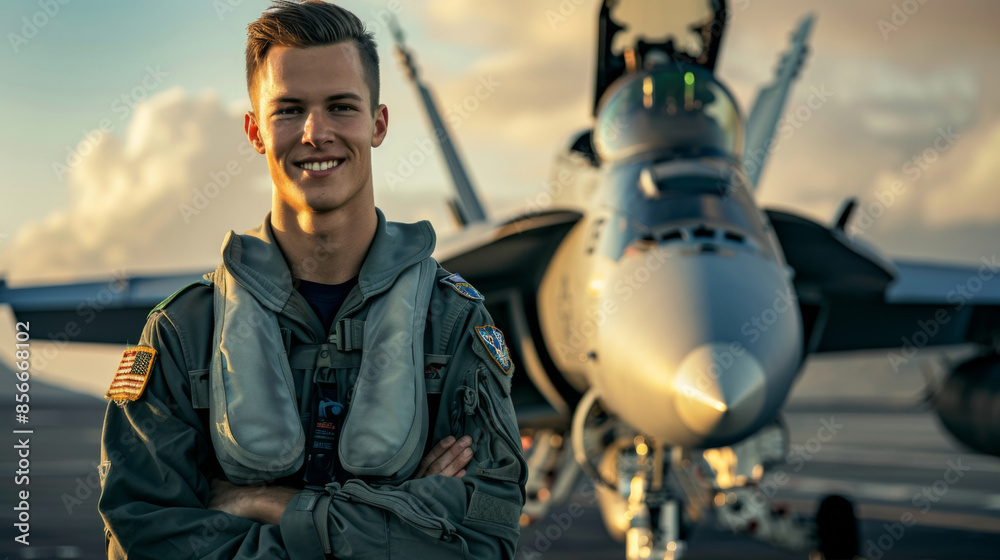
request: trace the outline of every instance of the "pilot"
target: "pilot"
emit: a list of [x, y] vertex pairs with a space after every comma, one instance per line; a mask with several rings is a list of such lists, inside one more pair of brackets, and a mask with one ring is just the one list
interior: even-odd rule
[[525, 494], [526, 469], [510, 395], [513, 366], [502, 334], [492, 323], [478, 290], [431, 259], [436, 237], [429, 223], [390, 223], [374, 205], [370, 151], [385, 138], [389, 112], [378, 101], [378, 58], [373, 37], [354, 14], [328, 3], [312, 0], [302, 3], [279, 1], [248, 27], [246, 51], [248, 88], [253, 110], [245, 115], [245, 131], [252, 146], [266, 158], [273, 183], [272, 207], [261, 225], [245, 233], [226, 235], [219, 268], [158, 304], [151, 312], [137, 346], [126, 350], [112, 383], [102, 439], [100, 510], [109, 558], [513, 558]]

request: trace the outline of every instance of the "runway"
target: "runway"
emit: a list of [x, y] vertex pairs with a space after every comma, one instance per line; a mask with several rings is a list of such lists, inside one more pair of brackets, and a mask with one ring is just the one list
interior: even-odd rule
[[[929, 411], [910, 407], [878, 412], [870, 403], [859, 407], [856, 401], [820, 406], [806, 399], [793, 399], [786, 413], [793, 445], [801, 449], [801, 458], [776, 467], [790, 474], [787, 483], [775, 489], [775, 502], [788, 504], [792, 510], [811, 515], [817, 498], [832, 491], [852, 496], [863, 519], [863, 551], [868, 559], [1000, 559], [1000, 459], [969, 453], [952, 442]], [[30, 490], [30, 546], [15, 543], [14, 509], [3, 507], [0, 558], [103, 558], [103, 525], [97, 512], [99, 441], [105, 403], [101, 399], [32, 381], [29, 435], [10, 433], [26, 427], [14, 422], [13, 383], [4, 383], [0, 398], [9, 405], [7, 450], [0, 459], [3, 472], [3, 504], [16, 504], [16, 491]], [[586, 482], [581, 480], [577, 494], [536, 524], [523, 529], [517, 552], [517, 560], [573, 558], [577, 559], [622, 558], [625, 549], [606, 535]], [[789, 554], [723, 531], [709, 521], [696, 528], [690, 539], [688, 559], [806, 558], [804, 554]], [[30, 437], [30, 483], [26, 486], [14, 486], [17, 437]], [[574, 502], [584, 507], [578, 517], [563, 515]], [[904, 515], [912, 516], [916, 524], [906, 528], [901, 522]], [[819, 432], [820, 427], [833, 425], [837, 433]], [[13, 379], [4, 365], [4, 378]]]
[[[794, 410], [785, 414], [791, 429], [793, 448], [800, 446], [802, 458], [774, 466], [771, 472], [782, 468], [789, 476], [787, 484], [776, 489], [772, 503], [787, 505], [791, 511], [812, 515], [820, 497], [835, 492], [851, 497], [862, 520], [862, 553], [871, 560], [888, 559], [1000, 559], [1000, 459], [967, 452], [952, 444], [931, 413], [920, 410], [883, 412], [849, 412], [841, 410]], [[554, 509], [546, 519], [522, 530], [517, 559], [554, 558], [600, 559], [624, 557], [624, 545], [607, 538], [595, 506], [589, 482], [582, 481], [570, 501], [584, 506], [585, 513], [564, 530], [568, 505]], [[804, 559], [807, 555], [788, 553], [744, 537], [736, 537], [710, 520], [701, 524], [690, 537], [688, 559]], [[824, 420], [843, 426], [829, 441], [820, 442], [817, 433]], [[902, 520], [909, 521], [911, 515], [916, 524], [907, 528]]]

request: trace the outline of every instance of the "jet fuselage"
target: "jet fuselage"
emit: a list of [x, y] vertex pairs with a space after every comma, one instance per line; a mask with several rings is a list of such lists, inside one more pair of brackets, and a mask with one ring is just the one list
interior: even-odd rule
[[[736, 108], [727, 91], [706, 72], [673, 67], [623, 77], [602, 106], [595, 128], [596, 165], [584, 157], [560, 157], [554, 175], [571, 178], [579, 188], [566, 188], [555, 204], [585, 206], [584, 218], [567, 235], [550, 262], [538, 292], [540, 322], [548, 351], [567, 380], [578, 390], [596, 389], [605, 408], [639, 431], [665, 444], [687, 447], [716, 447], [738, 442], [775, 418], [802, 363], [803, 329], [790, 273], [766, 218], [754, 202], [739, 164], [739, 138], [739, 116], [722, 109]], [[614, 126], [615, 136], [608, 140], [608, 129]], [[623, 103], [639, 101], [638, 109]]]

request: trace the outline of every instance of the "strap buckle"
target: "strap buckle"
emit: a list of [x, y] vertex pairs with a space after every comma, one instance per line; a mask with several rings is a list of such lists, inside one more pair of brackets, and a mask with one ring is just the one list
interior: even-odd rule
[[337, 349], [342, 352], [347, 352], [363, 349], [365, 320], [349, 319], [341, 319], [335, 324], [333, 333], [329, 336], [328, 341], [336, 345]]

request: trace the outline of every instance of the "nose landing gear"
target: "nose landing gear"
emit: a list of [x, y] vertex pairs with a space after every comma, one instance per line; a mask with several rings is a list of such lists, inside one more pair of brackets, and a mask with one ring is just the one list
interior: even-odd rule
[[764, 471], [787, 455], [787, 432], [780, 421], [765, 427], [752, 436], [730, 447], [700, 450], [665, 447], [635, 432], [631, 427], [603, 411], [593, 390], [584, 396], [574, 416], [572, 434], [574, 455], [582, 470], [593, 479], [604, 523], [610, 535], [626, 544], [626, 558], [633, 560], [645, 559], [676, 560], [684, 557], [688, 549], [686, 529], [701, 520], [706, 512], [714, 511], [716, 519], [729, 530], [783, 549], [807, 553], [810, 560], [854, 560], [859, 552], [858, 527], [851, 502], [840, 496], [827, 496], [820, 504], [814, 520], [771, 506], [770, 498], [789, 478], [780, 469], [767, 478]]
[[685, 535], [685, 501], [682, 493], [675, 493], [665, 481], [670, 468], [663, 447], [638, 434], [630, 427], [605, 413], [598, 402], [595, 391], [590, 391], [581, 400], [574, 417], [572, 435], [575, 458], [582, 468], [595, 482], [596, 493], [605, 525], [612, 537], [625, 541], [627, 560], [649, 559], [674, 560], [682, 558], [687, 550]]

